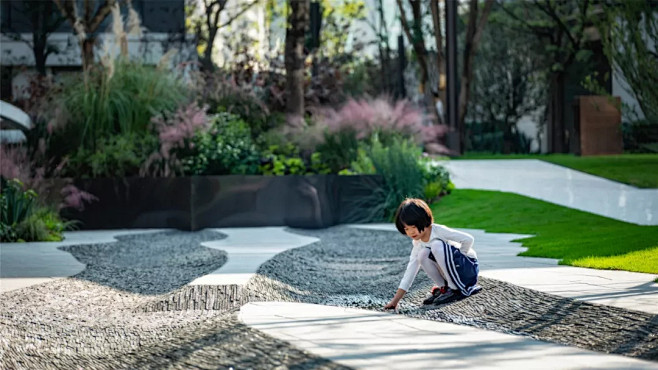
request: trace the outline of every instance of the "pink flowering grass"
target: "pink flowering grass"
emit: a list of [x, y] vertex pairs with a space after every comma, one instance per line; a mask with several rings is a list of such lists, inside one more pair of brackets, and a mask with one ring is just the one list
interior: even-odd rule
[[430, 139], [434, 140], [446, 131], [442, 126], [424, 126], [425, 117], [422, 111], [407, 100], [393, 101], [385, 96], [374, 99], [350, 99], [340, 109], [322, 108], [318, 110], [319, 116], [318, 122], [328, 128], [330, 132], [336, 132], [344, 130], [352, 130], [357, 133], [357, 138], [361, 140], [370, 137], [375, 133], [398, 134], [413, 140], [418, 143], [424, 143]]
[[160, 144], [159, 150], [151, 155], [144, 164], [140, 170], [140, 175], [145, 176], [149, 175], [154, 176], [172, 176], [181, 171], [181, 165], [180, 161], [175, 154], [176, 149], [183, 149], [192, 144], [190, 142], [197, 132], [204, 131], [209, 129], [209, 120], [206, 113], [207, 107], [200, 107], [194, 102], [180, 108], [170, 117], [159, 116], [153, 117], [151, 121], [157, 131]]
[[[68, 178], [61, 179], [64, 184], [63, 188], [58, 192], [59, 196], [53, 194], [53, 185], [58, 183], [50, 181], [45, 177], [46, 165], [34, 158], [30, 158], [26, 147], [20, 146], [0, 145], [0, 155], [2, 159], [0, 162], [0, 176], [8, 180], [17, 179], [22, 183], [25, 189], [33, 189], [39, 196], [40, 202], [45, 204], [49, 201], [55, 203], [57, 209], [67, 208], [70, 207], [80, 211], [84, 210], [84, 203], [98, 200], [98, 198], [87, 192], [81, 190], [72, 184], [72, 179]], [[64, 161], [55, 168], [54, 173], [56, 175], [60, 173], [65, 165]], [[41, 143], [38, 153], [42, 154], [45, 149], [43, 143]]]
[[75, 186], [71, 184], [67, 184], [61, 189], [60, 194], [63, 198], [63, 202], [59, 204], [59, 208], [66, 208], [70, 207], [75, 209], [79, 211], [83, 211], [85, 207], [85, 203], [90, 203], [93, 201], [98, 201], [97, 197], [87, 192], [81, 190]]

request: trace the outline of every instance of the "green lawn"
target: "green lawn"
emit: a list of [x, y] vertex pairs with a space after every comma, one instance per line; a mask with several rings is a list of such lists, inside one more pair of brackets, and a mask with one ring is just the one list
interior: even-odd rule
[[491, 232], [529, 234], [535, 236], [518, 240], [529, 250], [519, 254], [523, 256], [545, 257], [559, 259], [561, 264], [602, 269], [615, 269], [658, 274], [658, 226], [641, 226], [623, 222], [514, 194], [501, 192], [457, 189], [450, 195], [431, 205], [436, 222], [450, 227], [482, 229]]
[[498, 155], [486, 154], [469, 153], [457, 159], [538, 159], [566, 167], [642, 188], [658, 188], [658, 154], [630, 154], [606, 156], [581, 157], [565, 154], [535, 155]]

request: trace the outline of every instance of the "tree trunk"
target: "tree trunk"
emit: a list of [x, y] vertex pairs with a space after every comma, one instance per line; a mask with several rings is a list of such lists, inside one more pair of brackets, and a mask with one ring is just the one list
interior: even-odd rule
[[547, 129], [549, 151], [553, 153], [564, 153], [566, 148], [565, 141], [564, 110], [564, 90], [565, 78], [564, 73], [559, 72], [551, 74], [549, 95], [548, 114], [548, 131]]
[[[409, 25], [405, 13], [404, 7], [401, 0], [396, 0], [399, 10], [401, 14], [400, 18], [403, 30], [409, 42], [412, 46], [416, 55], [420, 70], [420, 76], [421, 92], [425, 94], [425, 86], [427, 85], [428, 75], [428, 67], [426, 58], [427, 52], [422, 35], [422, 14], [420, 8], [420, 2], [416, 1], [410, 1], [412, 8], [414, 25]], [[412, 27], [414, 32], [412, 35]]]
[[90, 35], [85, 39], [84, 39], [81, 46], [82, 48], [82, 62], [83, 70], [86, 71], [93, 65], [94, 61], [94, 52], [93, 48], [95, 44], [95, 37]]
[[512, 138], [512, 125], [509, 121], [509, 117], [505, 117], [505, 124], [503, 132], [503, 154], [510, 154], [512, 151], [512, 145], [513, 147]]
[[45, 53], [45, 45], [43, 46], [37, 46], [36, 41], [34, 47], [35, 67], [38, 73], [42, 76], [46, 76], [46, 62], [47, 56]]
[[209, 35], [208, 39], [201, 62], [201, 67], [203, 71], [212, 72], [214, 71], [214, 65], [212, 61], [212, 55], [214, 47], [214, 40], [216, 36], [217, 32], [217, 28], [211, 28], [209, 31]]
[[[430, 2], [430, 9], [432, 16], [434, 28], [435, 44], [437, 52], [436, 65], [438, 76], [436, 90], [438, 94], [438, 100], [442, 102], [443, 108], [447, 106], [445, 87], [441, 89], [441, 76], [445, 76], [446, 72], [446, 65], [444, 59], [444, 51], [443, 40], [441, 32], [442, 29], [439, 5], [439, 0]], [[439, 123], [445, 123], [446, 117], [439, 117]]]
[[469, 15], [463, 60], [463, 67], [461, 77], [461, 82], [459, 100], [459, 108], [458, 125], [460, 146], [460, 150], [464, 151], [465, 135], [465, 118], [467, 113], [468, 103], [470, 96], [470, 89], [473, 71], [473, 60], [479, 44], [483, 30], [490, 12], [493, 5], [494, 0], [486, 0], [481, 16], [478, 13], [478, 0], [470, 0], [469, 11]]
[[48, 35], [45, 27], [46, 19], [49, 15], [44, 14], [45, 9], [37, 9], [40, 11], [33, 11], [32, 17], [33, 33], [33, 50], [35, 61], [35, 67], [38, 73], [42, 76], [46, 76], [46, 63], [47, 53], [46, 55], [47, 39]]
[[382, 83], [383, 90], [388, 94], [392, 93], [392, 86], [393, 84], [390, 77], [392, 75], [390, 67], [390, 54], [389, 33], [387, 28], [383, 4], [383, 0], [378, 0], [377, 4], [377, 8], [380, 24], [378, 32], [378, 41], [380, 60], [382, 75], [384, 79]]
[[304, 77], [305, 73], [304, 62], [304, 47], [305, 35], [309, 22], [310, 0], [289, 0], [290, 10], [288, 18], [288, 26], [286, 31], [285, 48], [286, 88], [287, 93], [286, 104], [286, 113], [288, 117], [288, 123], [294, 126], [298, 126], [303, 124], [304, 112]]
[[430, 2], [430, 7], [432, 15], [434, 28], [435, 44], [437, 52], [436, 64], [438, 75], [439, 75], [436, 88], [437, 93], [441, 91], [441, 80], [440, 78], [441, 74], [445, 74], [445, 66], [443, 58], [443, 46], [441, 30], [441, 25], [439, 5], [439, 1], [435, 0]]

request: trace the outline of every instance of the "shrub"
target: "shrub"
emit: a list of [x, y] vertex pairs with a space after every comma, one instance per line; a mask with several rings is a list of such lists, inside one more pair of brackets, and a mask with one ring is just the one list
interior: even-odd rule
[[56, 212], [39, 204], [37, 194], [33, 189], [24, 190], [24, 186], [18, 179], [7, 181], [3, 177], [0, 195], [0, 241], [6, 242], [25, 241], [57, 241], [62, 240], [62, 232], [73, 227], [75, 223], [62, 221]]
[[173, 176], [184, 173], [183, 164], [179, 158], [179, 152], [184, 153], [190, 146], [192, 138], [199, 132], [206, 132], [209, 128], [209, 121], [205, 111], [205, 107], [200, 107], [195, 103], [191, 103], [187, 105], [179, 107], [174, 114], [164, 114], [153, 117], [152, 122], [158, 134], [159, 146], [159, 150], [151, 154], [141, 168], [140, 173], [141, 176]]
[[2, 193], [1, 212], [0, 222], [7, 225], [14, 226], [24, 221], [27, 217], [31, 215], [35, 206], [37, 195], [35, 191], [31, 189], [26, 191], [23, 190], [23, 183], [17, 179], [13, 179], [9, 181], [3, 181], [2, 186]]
[[365, 197], [356, 204], [355, 208], [373, 210], [363, 220], [361, 211], [355, 210], [354, 214], [359, 215], [359, 219], [350, 220], [355, 222], [390, 221], [397, 207], [402, 200], [408, 197], [422, 198], [429, 203], [436, 201], [439, 197], [449, 193], [454, 187], [450, 180], [447, 170], [429, 157], [421, 156], [420, 148], [411, 141], [395, 137], [389, 145], [383, 145], [375, 135], [371, 144], [361, 144], [357, 156], [350, 169], [342, 171], [341, 174], [376, 174], [382, 176], [383, 180], [382, 187], [371, 189], [371, 195]]
[[254, 138], [281, 123], [280, 116], [275, 114], [271, 116], [269, 109], [257, 93], [260, 89], [252, 83], [241, 81], [243, 84], [238, 84], [233, 77], [218, 73], [211, 76], [201, 75], [204, 80], [199, 82], [205, 85], [205, 90], [201, 99], [210, 106], [209, 113], [230, 113], [242, 117], [249, 127]]
[[[364, 167], [369, 172], [374, 169], [374, 174], [380, 175], [383, 179], [382, 186], [369, 189], [371, 195], [360, 198], [354, 205], [353, 214], [359, 216], [358, 220], [351, 219], [351, 215], [346, 216], [349, 221], [371, 222], [392, 220], [395, 211], [400, 202], [407, 197], [423, 197], [423, 191], [424, 175], [417, 161], [421, 153], [420, 149], [413, 143], [407, 140], [399, 139], [393, 139], [391, 145], [385, 147], [375, 135], [370, 145], [363, 145], [358, 157], [358, 162], [352, 167]], [[363, 215], [363, 209], [369, 209], [369, 214]]]
[[139, 135], [132, 133], [113, 135], [99, 140], [97, 149], [94, 151], [81, 147], [72, 155], [67, 166], [67, 173], [72, 176], [76, 175], [80, 178], [123, 177], [135, 176], [139, 174], [139, 169], [146, 161], [149, 155], [158, 145], [158, 141], [156, 137], [152, 135]]
[[[314, 150], [320, 153], [324, 161], [328, 164], [332, 172], [337, 173], [348, 168], [352, 162], [356, 159], [359, 141], [369, 143], [375, 135], [381, 144], [387, 146], [399, 140], [406, 140], [425, 145], [426, 150], [434, 152], [447, 152], [446, 148], [438, 142], [447, 130], [445, 126], [427, 126], [423, 125], [424, 116], [420, 110], [405, 100], [393, 101], [382, 97], [375, 99], [350, 100], [339, 109], [335, 110], [330, 108], [318, 109], [315, 120], [322, 133], [319, 140], [315, 139], [315, 145]], [[301, 136], [315, 133], [318, 129], [301, 132]]]
[[[80, 210], [84, 208], [84, 202], [90, 202], [97, 199], [96, 197], [75, 187], [70, 178], [61, 178], [59, 184], [63, 184], [61, 189], [53, 188], [51, 183], [45, 180], [44, 174], [46, 169], [43, 144], [39, 149], [35, 150], [32, 157], [28, 153], [28, 149], [21, 146], [16, 146], [12, 147], [4, 145], [0, 145], [0, 177], [4, 179], [14, 179], [30, 189], [41, 195], [41, 203], [49, 207], [58, 209], [70, 207]], [[53, 177], [58, 178], [64, 173], [67, 162], [60, 162], [51, 172]]]
[[652, 123], [647, 120], [637, 120], [630, 122], [623, 122], [622, 127], [623, 143], [625, 151], [641, 153], [644, 152], [657, 152], [656, 147], [658, 144], [658, 123]]
[[93, 69], [87, 74], [76, 74], [63, 83], [59, 97], [67, 113], [64, 117], [66, 122], [59, 122], [54, 125], [60, 128], [58, 142], [63, 145], [81, 146], [92, 150], [96, 149], [98, 140], [109, 135], [124, 133], [144, 134], [148, 131], [152, 116], [159, 113], [173, 111], [186, 99], [186, 89], [173, 73], [125, 60], [118, 60], [113, 68], [104, 68]]
[[[466, 144], [466, 150], [470, 151], [496, 153], [505, 153], [504, 143], [505, 144], [504, 132], [496, 123], [478, 122], [467, 122], [466, 127], [468, 131], [468, 140]], [[508, 150], [513, 153], [519, 153], [526, 154], [531, 152], [531, 146], [533, 139], [520, 131], [515, 130], [511, 132], [510, 142], [511, 146]]]
[[428, 203], [436, 202], [440, 197], [450, 193], [454, 189], [454, 185], [450, 180], [449, 172], [442, 166], [430, 157], [424, 156], [419, 159], [419, 165], [423, 174], [424, 192], [424, 200]]
[[329, 169], [331, 173], [338, 173], [342, 170], [348, 168], [357, 158], [359, 143], [357, 139], [358, 135], [356, 131], [352, 128], [346, 128], [336, 132], [325, 131], [324, 141], [316, 147], [316, 151], [322, 161]]
[[298, 147], [291, 143], [279, 145], [273, 144], [263, 154], [262, 163], [259, 170], [265, 175], [275, 175], [279, 176], [284, 175], [302, 175], [307, 173], [307, 167], [304, 159], [300, 156], [300, 152]]
[[219, 113], [212, 117], [209, 129], [197, 131], [196, 135], [191, 140], [191, 144], [188, 148], [180, 150], [178, 154], [181, 159], [185, 173], [192, 175], [254, 174], [259, 173], [260, 155], [251, 137], [251, 132], [247, 123], [238, 116], [227, 113]]

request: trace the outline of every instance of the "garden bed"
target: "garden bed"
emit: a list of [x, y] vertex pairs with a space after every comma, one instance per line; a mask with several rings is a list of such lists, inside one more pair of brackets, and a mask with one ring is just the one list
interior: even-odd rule
[[99, 200], [87, 205], [83, 211], [68, 209], [63, 211], [63, 215], [70, 219], [80, 220], [80, 229], [157, 228], [174, 228], [182, 230], [197, 230], [214, 227], [286, 226], [304, 228], [323, 228], [342, 223], [367, 221], [368, 209], [357, 209], [354, 205], [357, 200], [362, 204], [362, 199], [381, 185], [381, 177], [368, 175], [350, 176], [324, 175], [284, 176], [228, 175], [224, 176], [199, 176], [172, 178], [111, 178], [82, 180], [76, 181], [76, 186], [96, 196]]

